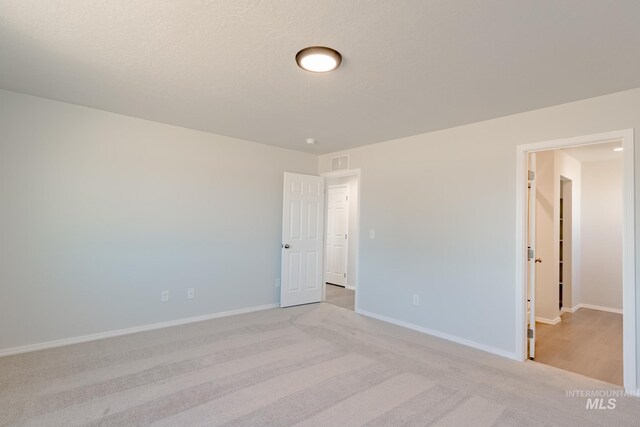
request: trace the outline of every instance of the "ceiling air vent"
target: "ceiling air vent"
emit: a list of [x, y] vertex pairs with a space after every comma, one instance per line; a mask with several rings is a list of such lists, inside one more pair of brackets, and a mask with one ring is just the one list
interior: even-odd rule
[[331, 170], [333, 171], [344, 170], [348, 169], [348, 163], [349, 157], [347, 156], [343, 156], [339, 157], [335, 157], [331, 159]]

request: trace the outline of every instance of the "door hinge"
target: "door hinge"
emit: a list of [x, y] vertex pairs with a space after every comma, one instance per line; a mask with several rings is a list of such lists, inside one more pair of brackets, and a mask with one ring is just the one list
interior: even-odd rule
[[535, 172], [531, 170], [529, 170], [528, 173], [528, 180], [531, 181], [535, 180]]
[[534, 250], [530, 248], [528, 248], [527, 256], [528, 260], [532, 260], [534, 257]]
[[344, 278], [348, 277], [347, 276], [347, 274], [345, 273], [343, 273]]
[[345, 239], [347, 239], [347, 233], [345, 233]]
[[348, 201], [349, 200], [349, 196], [347, 195], [346, 194], [346, 199], [344, 200]]
[[534, 333], [533, 329], [527, 329], [527, 337], [530, 339], [534, 338]]

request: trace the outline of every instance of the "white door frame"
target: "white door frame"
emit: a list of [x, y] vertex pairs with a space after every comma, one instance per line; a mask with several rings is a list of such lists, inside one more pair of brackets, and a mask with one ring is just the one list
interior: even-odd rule
[[525, 298], [528, 302], [527, 307], [529, 314], [527, 321], [527, 328], [532, 330], [533, 334], [528, 340], [528, 353], [524, 356], [530, 358], [535, 357], [536, 337], [536, 314], [536, 263], [537, 249], [536, 245], [537, 219], [537, 185], [535, 177], [536, 171], [536, 154], [532, 153], [528, 156], [528, 169], [533, 172], [534, 176], [532, 180], [527, 177], [528, 188], [527, 195], [527, 215], [526, 232], [527, 238], [525, 244], [528, 250], [530, 247], [534, 255], [530, 260], [527, 253], [527, 281], [525, 284], [526, 291]]
[[527, 188], [526, 163], [527, 154], [532, 152], [613, 141], [622, 141], [624, 162], [623, 195], [623, 350], [624, 389], [630, 393], [637, 393], [636, 360], [636, 302], [635, 259], [635, 199], [634, 166], [634, 129], [621, 130], [590, 135], [519, 145], [517, 146], [516, 181], [516, 287], [515, 291], [516, 301], [516, 333], [516, 359], [525, 361], [527, 338], [527, 318], [526, 297], [527, 275], [526, 262], [527, 258], [526, 235], [526, 192]]
[[[319, 175], [326, 178], [331, 178], [355, 176], [357, 180], [358, 186], [357, 211], [356, 213], [357, 235], [358, 238], [350, 241], [349, 244], [354, 246], [356, 254], [355, 269], [356, 273], [355, 286], [355, 312], [359, 313], [359, 300], [360, 278], [359, 263], [360, 259], [359, 252], [360, 224], [360, 212], [362, 191], [361, 176], [361, 169], [355, 169], [345, 170], [322, 173]], [[326, 284], [323, 276], [323, 295], [322, 300], [326, 301]], [[325, 198], [327, 193], [326, 189], [327, 185], [327, 179], [325, 179]], [[326, 214], [327, 204], [325, 200], [325, 222], [326, 220]], [[323, 245], [324, 250], [326, 251], [326, 245]], [[352, 229], [349, 234], [353, 234]]]

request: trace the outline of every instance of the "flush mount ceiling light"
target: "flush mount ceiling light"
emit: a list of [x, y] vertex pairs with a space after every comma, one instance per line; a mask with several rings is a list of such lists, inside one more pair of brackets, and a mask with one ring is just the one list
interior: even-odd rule
[[334, 70], [340, 66], [342, 59], [341, 54], [335, 50], [327, 47], [317, 46], [313, 46], [300, 50], [296, 55], [296, 61], [299, 67], [305, 70], [318, 73], [328, 72]]
[[313, 138], [307, 138], [305, 139], [306, 143], [311, 145], [316, 144], [316, 140]]

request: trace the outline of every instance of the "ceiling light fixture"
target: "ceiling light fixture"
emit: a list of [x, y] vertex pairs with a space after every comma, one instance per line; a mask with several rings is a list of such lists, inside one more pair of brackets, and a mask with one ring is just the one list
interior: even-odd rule
[[334, 70], [340, 66], [342, 59], [341, 54], [335, 50], [331, 48], [320, 46], [313, 46], [300, 50], [296, 55], [296, 61], [299, 67], [305, 70], [318, 73], [328, 72]]
[[623, 147], [617, 147], [612, 150], [618, 152], [623, 151]]
[[313, 138], [306, 138], [305, 140], [307, 144], [313, 145], [311, 144], [316, 144], [316, 140]]

